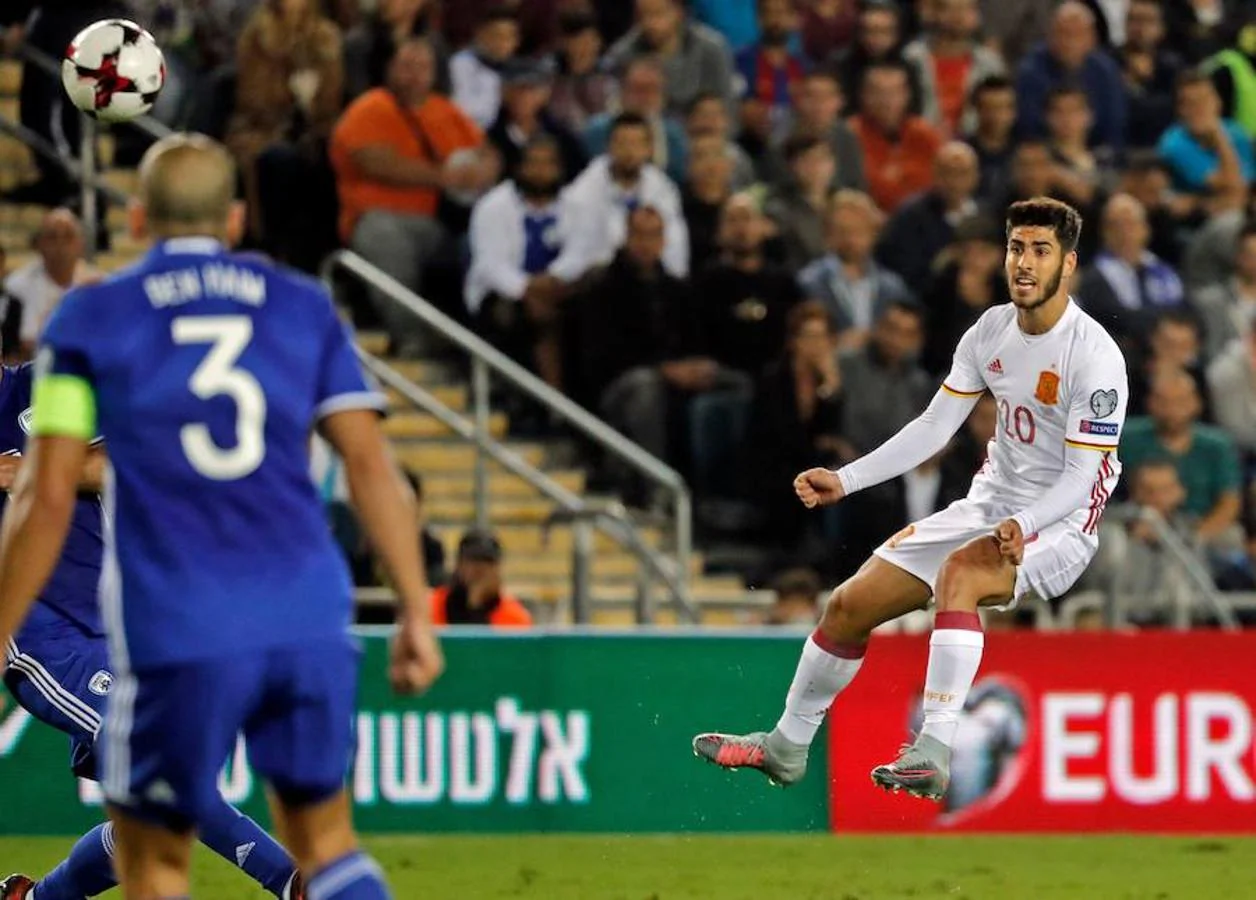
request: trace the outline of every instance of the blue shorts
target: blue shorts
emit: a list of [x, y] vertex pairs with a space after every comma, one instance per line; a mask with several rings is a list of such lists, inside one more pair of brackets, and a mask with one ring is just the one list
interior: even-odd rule
[[36, 719], [68, 735], [71, 743], [71, 768], [76, 776], [92, 779], [97, 777], [96, 737], [101, 729], [107, 698], [114, 680], [110, 670], [105, 639], [86, 635], [67, 622], [63, 627], [45, 628], [33, 636], [27, 628], [6, 648], [4, 682], [18, 703]]
[[107, 800], [137, 817], [175, 830], [193, 826], [221, 803], [217, 779], [241, 732], [245, 735], [251, 767], [290, 805], [312, 804], [331, 798], [343, 788], [355, 751], [355, 704], [360, 649], [347, 634], [324, 642], [287, 646], [226, 657], [118, 674], [101, 735], [101, 780]]

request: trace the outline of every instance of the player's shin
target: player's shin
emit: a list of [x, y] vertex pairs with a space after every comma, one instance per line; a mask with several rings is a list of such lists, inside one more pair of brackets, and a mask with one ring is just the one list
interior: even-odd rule
[[961, 712], [981, 661], [984, 639], [980, 618], [976, 612], [958, 611], [943, 611], [936, 614], [930, 649], [923, 702], [924, 720], [920, 735], [932, 737], [948, 747], [952, 745]]
[[287, 852], [256, 823], [223, 800], [220, 805], [210, 812], [200, 824], [199, 836], [202, 843], [243, 871], [277, 897], [281, 897], [295, 871], [295, 864]]
[[31, 896], [43, 900], [78, 900], [104, 893], [117, 885], [113, 869], [113, 853], [114, 847], [113, 824], [105, 823], [95, 828], [79, 839], [67, 858], [45, 877], [37, 883]]
[[866, 648], [866, 642], [846, 643], [832, 641], [817, 629], [806, 641], [786, 699], [784, 711], [775, 730], [793, 744], [810, 745], [836, 696], [852, 681], [861, 666]]
[[385, 884], [383, 875], [378, 866], [370, 857], [360, 851], [355, 851], [322, 868], [309, 879], [307, 893], [309, 900], [388, 900], [391, 896]]

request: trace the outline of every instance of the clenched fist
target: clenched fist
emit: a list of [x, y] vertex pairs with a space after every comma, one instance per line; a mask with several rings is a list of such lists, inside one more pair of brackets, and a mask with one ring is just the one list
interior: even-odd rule
[[807, 508], [812, 508], [834, 504], [844, 497], [845, 493], [840, 480], [835, 472], [824, 468], [812, 468], [801, 473], [794, 480], [793, 485], [796, 494]]

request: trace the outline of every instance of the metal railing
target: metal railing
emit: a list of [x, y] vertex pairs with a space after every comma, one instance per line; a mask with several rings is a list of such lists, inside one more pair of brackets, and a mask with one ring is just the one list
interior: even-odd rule
[[[1167, 553], [1167, 560], [1182, 577], [1184, 589], [1174, 591], [1170, 604], [1173, 627], [1183, 631], [1192, 627], [1196, 608], [1202, 605], [1213, 615], [1222, 628], [1232, 630], [1240, 627], [1232, 604], [1226, 594], [1218, 591], [1205, 564], [1178, 532], [1154, 510], [1129, 504], [1109, 508], [1105, 514], [1105, 521], [1126, 524], [1139, 521], [1150, 527], [1159, 545]], [[1121, 580], [1118, 576], [1105, 588], [1106, 600], [1105, 619], [1110, 626], [1125, 624], [1126, 615], [1122, 608], [1125, 598], [1121, 590]]]
[[[99, 175], [96, 156], [98, 130], [96, 120], [80, 112], [81, 123], [78, 161], [64, 154], [55, 144], [17, 122], [0, 115], [0, 131], [18, 139], [41, 157], [57, 164], [80, 186], [81, 219], [85, 242], [85, 257], [90, 260], [94, 257], [97, 245], [97, 190], [119, 204], [127, 203], [128, 195], [105, 182]], [[19, 58], [34, 65], [59, 82], [60, 78], [60, 64], [51, 57], [28, 45], [21, 45], [18, 50]], [[149, 116], [141, 116], [126, 123], [157, 140], [172, 133], [172, 129]]]
[[[469, 421], [379, 359], [359, 348], [358, 353], [367, 369], [417, 407], [429, 413], [476, 447], [473, 480], [476, 525], [489, 525], [487, 465], [490, 459], [537, 489], [559, 507], [546, 524], [568, 523], [573, 527], [572, 614], [578, 624], [589, 620], [592, 528], [602, 532], [636, 557], [640, 564], [637, 591], [637, 618], [644, 623], [653, 620], [651, 581], [657, 578], [666, 588], [681, 618], [698, 622], [698, 612], [689, 595], [689, 573], [692, 550], [692, 502], [686, 482], [676, 472], [454, 320], [352, 251], [338, 250], [325, 260], [320, 273], [329, 284], [334, 272], [341, 269], [409, 311], [423, 323], [468, 354], [471, 364], [472, 417]], [[594, 504], [566, 489], [492, 436], [490, 429], [490, 376], [493, 372], [670, 494], [673, 500], [674, 539], [672, 560], [649, 545], [620, 503]]]

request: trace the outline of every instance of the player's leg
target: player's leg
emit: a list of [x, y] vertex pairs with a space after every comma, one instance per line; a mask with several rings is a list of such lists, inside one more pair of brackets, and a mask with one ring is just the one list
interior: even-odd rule
[[832, 592], [817, 630], [806, 641], [778, 723], [772, 732], [740, 736], [715, 733], [698, 735], [693, 744], [696, 754], [724, 768], [759, 768], [775, 782], [788, 786], [804, 776], [808, 749], [836, 696], [854, 679], [861, 666], [869, 637], [875, 626], [926, 605], [931, 588], [920, 579], [892, 563], [874, 556], [854, 575]]
[[981, 660], [985, 640], [977, 609], [983, 605], [998, 605], [1013, 600], [1016, 584], [1017, 568], [1000, 555], [996, 541], [988, 536], [974, 539], [949, 555], [938, 573], [935, 597], [936, 609], [923, 698], [924, 724], [915, 741], [893, 762], [877, 767], [872, 774], [874, 782], [885, 788], [937, 800], [942, 797], [949, 782], [950, 749], [959, 720]]
[[[190, 826], [179, 829], [148, 822], [123, 809], [111, 804], [108, 811], [116, 833], [116, 845], [114, 861], [124, 900], [180, 900], [190, 897], [190, 864], [194, 833]], [[35, 900], [39, 900], [40, 894], [37, 887]]]
[[[111, 680], [103, 641], [77, 643], [72, 640], [75, 631], [52, 634], [49, 640], [14, 644], [7, 655], [9, 664], [4, 680], [15, 700], [37, 720], [66, 734], [71, 740], [71, 765], [75, 776], [94, 778], [95, 766], [93, 750]], [[114, 836], [112, 824], [104, 823], [77, 840], [67, 858], [39, 881], [16, 874], [0, 884], [0, 900], [19, 900], [38, 887], [37, 897], [43, 900], [79, 900], [102, 893], [117, 885], [113, 869]]]
[[187, 896], [189, 880], [188, 865], [196, 827], [223, 804], [216, 780], [261, 689], [264, 665], [247, 655], [117, 673], [98, 746], [101, 759], [101, 781], [115, 830], [115, 865], [126, 900], [154, 900]]
[[287, 851], [255, 822], [220, 797], [219, 802], [206, 810], [198, 823], [198, 835], [201, 843], [240, 869], [269, 892], [282, 900], [301, 900], [303, 894], [296, 864]]
[[356, 748], [354, 725], [359, 652], [347, 636], [321, 644], [273, 650], [267, 655], [268, 672], [266, 694], [245, 725], [251, 762], [270, 786], [275, 823], [281, 837], [298, 862], [310, 900], [385, 900], [390, 896], [378, 866], [360, 850], [352, 824], [350, 803], [344, 785]]

